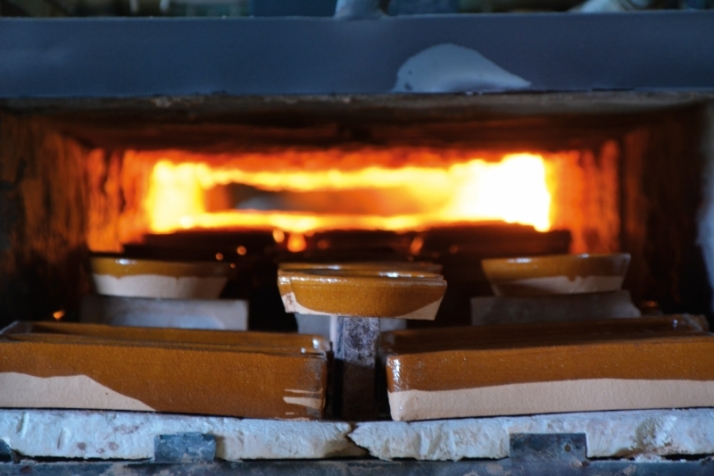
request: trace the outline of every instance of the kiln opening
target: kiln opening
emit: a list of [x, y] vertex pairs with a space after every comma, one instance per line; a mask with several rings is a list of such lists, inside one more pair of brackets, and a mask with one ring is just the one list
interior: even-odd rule
[[469, 322], [469, 297], [491, 292], [478, 264], [483, 258], [575, 252], [629, 252], [633, 257], [626, 285], [636, 303], [653, 302], [666, 311], [707, 312], [709, 290], [686, 284], [708, 282], [695, 237], [700, 192], [690, 185], [703, 176], [704, 158], [699, 147], [703, 115], [697, 107], [634, 110], [630, 102], [617, 111], [596, 97], [582, 115], [559, 110], [564, 98], [554, 98], [552, 112], [542, 108], [536, 114], [526, 107], [535, 97], [512, 98], [525, 109], [491, 111], [480, 103], [488, 98], [447, 96], [436, 99], [400, 98], [304, 98], [292, 103], [278, 101], [256, 105], [253, 99], [184, 104], [170, 109], [134, 100], [131, 104], [3, 115], [2, 128], [5, 159], [7, 182], [20, 184], [9, 191], [7, 209], [18, 209], [18, 221], [8, 224], [13, 253], [5, 262], [8, 314], [73, 320], [79, 299], [89, 291], [87, 253], [121, 253], [128, 256], [168, 259], [220, 259], [236, 264], [238, 278], [227, 285], [224, 297], [247, 298], [251, 304], [251, 327], [269, 330], [294, 328], [292, 317], [284, 314], [275, 284], [276, 263], [291, 261], [423, 260], [441, 263], [450, 286], [437, 320], [443, 326]]

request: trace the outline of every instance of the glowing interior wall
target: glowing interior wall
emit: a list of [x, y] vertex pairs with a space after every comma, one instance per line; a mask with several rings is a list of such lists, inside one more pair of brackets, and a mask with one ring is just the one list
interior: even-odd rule
[[[392, 148], [354, 150], [347, 152], [336, 149], [303, 151], [290, 149], [227, 155], [204, 155], [178, 151], [131, 151], [107, 157], [107, 170], [98, 167], [94, 173], [116, 175], [107, 184], [122, 187], [123, 206], [119, 215], [106, 199], [96, 204], [103, 210], [90, 216], [113, 217], [105, 226], [90, 234], [90, 247], [95, 251], [116, 251], [123, 243], [140, 242], [145, 233], [168, 233], [190, 229], [263, 229], [280, 231], [291, 236], [325, 230], [346, 229], [418, 231], [441, 225], [495, 221], [532, 225], [536, 230], [567, 229], [573, 234], [573, 252], [605, 252], [618, 250], [620, 226], [619, 217], [618, 145], [610, 140], [598, 150], [574, 150], [559, 152], [536, 151], [499, 154], [458, 149]], [[231, 196], [231, 187], [237, 184], [257, 191], [259, 195]], [[100, 157], [102, 153], [94, 152], [91, 157]]]

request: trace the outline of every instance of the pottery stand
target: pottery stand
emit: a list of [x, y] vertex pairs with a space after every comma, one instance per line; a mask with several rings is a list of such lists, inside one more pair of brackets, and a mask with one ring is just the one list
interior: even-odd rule
[[376, 318], [365, 318], [338, 316], [336, 329], [337, 337], [334, 349], [335, 365], [335, 413], [347, 420], [372, 420], [376, 418], [377, 412], [375, 397], [375, 368], [377, 352], [377, 343], [380, 332], [380, 320]]
[[334, 414], [346, 420], [360, 421], [371, 420], [377, 418], [377, 405], [375, 399], [375, 389], [377, 353], [378, 340], [383, 327], [390, 331], [397, 326], [388, 324], [383, 326], [384, 321], [397, 321], [399, 327], [404, 326], [407, 320], [399, 319], [344, 316], [301, 315], [303, 320], [313, 319], [327, 329], [333, 348], [335, 363], [334, 392], [335, 397], [333, 407]]
[[214, 299], [158, 299], [117, 296], [105, 296], [89, 294], [82, 298], [80, 306], [80, 322], [119, 326], [164, 327], [191, 329], [208, 329], [246, 331], [248, 326], [248, 302], [244, 300]]
[[560, 294], [536, 296], [514, 296], [502, 297], [498, 296], [476, 297], [471, 299], [471, 324], [475, 326], [488, 325], [577, 321], [593, 320], [615, 318], [632, 318], [641, 317], [641, 312], [632, 302], [629, 291], [619, 291], [571, 294]]
[[[337, 339], [337, 322], [338, 316], [317, 315], [307, 314], [295, 313], [295, 317], [299, 334], [319, 335], [330, 340], [333, 348], [335, 347]], [[380, 332], [387, 332], [407, 329], [407, 320], [395, 318], [379, 318], [379, 322]]]
[[295, 313], [299, 334], [318, 334], [329, 339], [333, 348], [335, 363], [334, 392], [333, 413], [347, 420], [370, 420], [377, 418], [377, 405], [375, 399], [375, 390], [377, 351], [377, 342], [381, 332], [405, 330], [407, 320], [395, 318], [375, 318]]

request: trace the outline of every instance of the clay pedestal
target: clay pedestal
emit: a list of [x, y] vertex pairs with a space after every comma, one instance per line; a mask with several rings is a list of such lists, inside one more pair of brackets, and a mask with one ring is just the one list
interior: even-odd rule
[[471, 322], [473, 326], [509, 324], [542, 323], [576, 321], [591, 321], [600, 319], [621, 318], [634, 318], [642, 316], [639, 310], [632, 302], [629, 291], [621, 291], [574, 294], [560, 294], [536, 296], [515, 296], [501, 297], [497, 296], [475, 297], [471, 299]]
[[246, 331], [248, 326], [248, 302], [244, 300], [220, 299], [159, 299], [116, 296], [105, 296], [89, 294], [82, 298], [80, 310], [80, 321], [88, 323], [108, 324], [118, 326], [163, 327], [191, 329], [206, 329]]
[[[315, 315], [295, 313], [295, 317], [299, 334], [319, 335], [329, 339], [334, 349], [337, 339], [337, 315]], [[407, 329], [407, 320], [403, 319], [389, 318], [379, 318], [380, 332], [387, 332], [405, 330]]]
[[347, 420], [370, 420], [376, 418], [377, 412], [375, 401], [375, 366], [377, 350], [377, 342], [380, 332], [380, 320], [376, 318], [359, 318], [338, 316], [337, 321], [337, 338], [334, 349], [335, 363], [335, 413]]

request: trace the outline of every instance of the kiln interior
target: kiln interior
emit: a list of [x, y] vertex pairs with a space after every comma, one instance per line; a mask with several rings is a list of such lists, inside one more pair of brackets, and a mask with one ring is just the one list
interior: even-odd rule
[[707, 119], [700, 106], [619, 109], [591, 107], [579, 112], [492, 111], [479, 106], [478, 98], [442, 96], [436, 100], [350, 97], [182, 101], [177, 99], [109, 100], [100, 103], [27, 104], [5, 108], [0, 119], [0, 145], [2, 180], [2, 320], [75, 318], [79, 299], [91, 290], [86, 264], [89, 253], [121, 253], [140, 257], [230, 260], [240, 271], [223, 295], [251, 300], [251, 329], [294, 330], [292, 317], [284, 313], [274, 284], [277, 261], [431, 260], [442, 264], [450, 288], [435, 325], [468, 324], [468, 297], [490, 293], [479, 265], [481, 258], [569, 252], [630, 252], [632, 263], [625, 287], [631, 290], [634, 302], [646, 309], [708, 313], [711, 293], [696, 235], [706, 157], [700, 147]]

